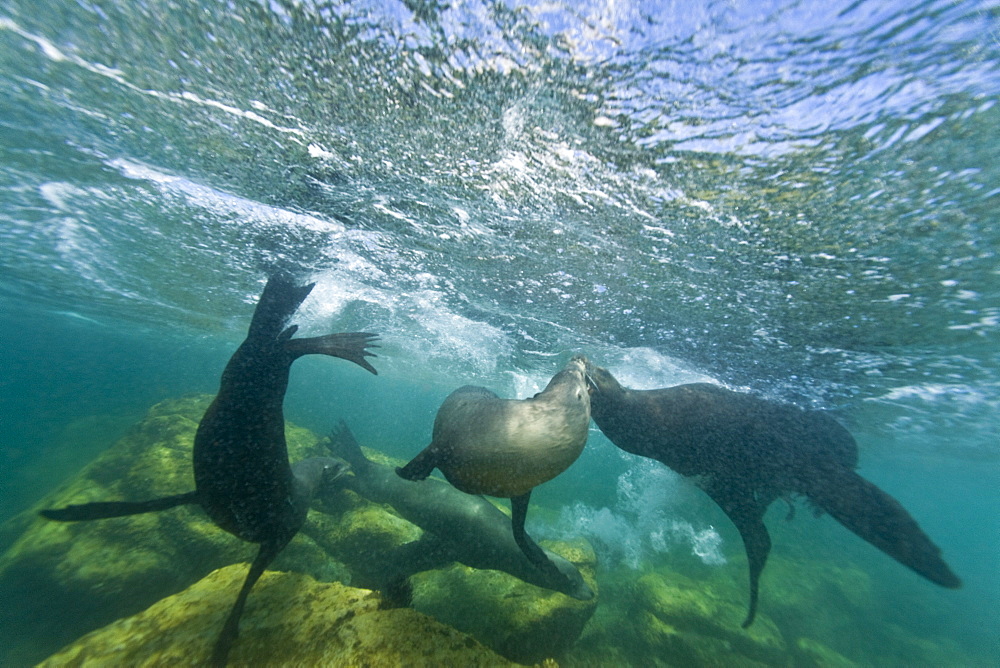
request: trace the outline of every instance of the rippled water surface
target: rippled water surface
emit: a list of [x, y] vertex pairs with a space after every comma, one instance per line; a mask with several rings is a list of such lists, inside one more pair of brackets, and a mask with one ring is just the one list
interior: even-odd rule
[[[310, 360], [295, 368], [287, 415], [319, 431], [340, 411], [354, 414], [358, 432], [407, 458], [427, 442], [435, 408], [448, 391], [471, 381], [520, 398], [538, 390], [572, 352], [584, 352], [636, 388], [706, 379], [834, 413], [859, 438], [862, 472], [902, 501], [941, 546], [967, 586], [951, 593], [911, 579], [914, 630], [954, 642], [957, 663], [997, 659], [994, 612], [1000, 603], [997, 409], [1000, 398], [1000, 160], [1000, 10], [992, 2], [586, 2], [578, 3], [432, 2], [11, 2], [0, 7], [0, 295], [3, 517], [21, 510], [88, 460], [154, 400], [193, 391], [212, 391], [269, 271], [301, 267], [319, 282], [297, 319], [304, 333], [360, 329], [382, 333], [378, 383]], [[594, 430], [586, 456], [548, 492], [559, 532], [604, 535], [609, 563], [634, 568], [670, 539], [711, 560], [716, 538], [739, 560], [739, 536], [690, 505], [642, 497], [641, 486], [663, 484], [656, 471], [636, 471]], [[833, 543], [853, 558], [859, 541], [829, 522]], [[912, 577], [866, 552], [874, 577]]]

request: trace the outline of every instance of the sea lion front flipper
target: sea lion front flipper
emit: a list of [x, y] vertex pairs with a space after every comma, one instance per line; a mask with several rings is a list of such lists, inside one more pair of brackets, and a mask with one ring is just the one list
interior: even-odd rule
[[377, 376], [377, 370], [364, 358], [369, 357], [376, 357], [375, 353], [369, 351], [368, 348], [379, 347], [373, 343], [379, 339], [379, 335], [371, 333], [357, 332], [338, 333], [322, 336], [287, 340], [284, 344], [287, 351], [295, 358], [308, 354], [321, 354], [340, 358], [353, 362]]
[[426, 479], [437, 465], [438, 461], [438, 454], [432, 443], [412, 459], [409, 463], [402, 467], [396, 467], [396, 473], [402, 478], [412, 481], [417, 481]]
[[519, 496], [511, 498], [512, 517], [511, 519], [513, 534], [515, 541], [529, 561], [551, 577], [567, 579], [565, 574], [561, 572], [557, 566], [551, 562], [544, 551], [531, 537], [526, 534], [524, 527], [531, 491]]
[[748, 560], [749, 574], [750, 598], [747, 616], [741, 626], [746, 629], [753, 623], [756, 614], [758, 601], [759, 579], [764, 568], [771, 548], [771, 541], [767, 529], [762, 520], [764, 512], [744, 512], [730, 513], [726, 513], [734, 523], [740, 534], [743, 541]]
[[760, 576], [766, 564], [771, 547], [771, 541], [766, 527], [762, 521], [768, 507], [775, 497], [749, 483], [723, 478], [714, 478], [706, 482], [702, 488], [732, 521], [741, 535], [748, 561], [750, 596], [748, 614], [741, 626], [746, 629], [753, 623], [757, 609]]
[[243, 611], [248, 594], [254, 585], [263, 573], [266, 567], [287, 544], [290, 539], [277, 543], [261, 543], [258, 553], [251, 565], [240, 591], [220, 634], [213, 648], [210, 665], [217, 667], [225, 667], [230, 649], [238, 634], [239, 621]]
[[828, 472], [810, 483], [805, 491], [809, 498], [844, 526], [885, 553], [936, 584], [950, 588], [960, 588], [961, 582], [940, 555], [941, 551], [922, 530], [914, 519], [896, 499], [847, 467], [835, 473]]
[[187, 493], [138, 502], [98, 502], [76, 505], [70, 505], [63, 508], [42, 510], [38, 513], [47, 519], [67, 522], [92, 520], [126, 516], [163, 510], [182, 505], [199, 503], [197, 492], [193, 491]]

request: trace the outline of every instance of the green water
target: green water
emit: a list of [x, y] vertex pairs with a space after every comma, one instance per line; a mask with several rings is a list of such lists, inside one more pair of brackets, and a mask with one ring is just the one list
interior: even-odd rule
[[[431, 3], [12, 2], [0, 13], [0, 519], [20, 513], [114, 442], [159, 399], [215, 390], [221, 369], [240, 340], [267, 271], [295, 266], [319, 282], [297, 317], [303, 335], [360, 329], [382, 333], [378, 381], [319, 359], [297, 362], [285, 406], [288, 419], [321, 434], [346, 414], [361, 441], [406, 460], [427, 444], [436, 407], [453, 388], [475, 382], [510, 397], [529, 397], [575, 352], [584, 352], [636, 388], [705, 380], [832, 413], [860, 442], [861, 473], [898, 499], [932, 537], [965, 584], [959, 591], [941, 591], [802, 504], [790, 523], [780, 502], [767, 515], [775, 546], [762, 589], [762, 613], [771, 615], [787, 642], [808, 637], [863, 665], [990, 665], [999, 657], [994, 612], [1000, 604], [1000, 473], [996, 413], [1000, 400], [998, 251], [1000, 26], [996, 7], [984, 2], [529, 4], [479, 2], [450, 6]], [[579, 463], [535, 493], [531, 530], [542, 536], [586, 535], [601, 558], [602, 605], [566, 662], [641, 665], [669, 650], [639, 643], [627, 626], [640, 610], [635, 583], [673, 573], [743, 596], [745, 563], [739, 537], [722, 512], [690, 484], [614, 448], [595, 428]]]

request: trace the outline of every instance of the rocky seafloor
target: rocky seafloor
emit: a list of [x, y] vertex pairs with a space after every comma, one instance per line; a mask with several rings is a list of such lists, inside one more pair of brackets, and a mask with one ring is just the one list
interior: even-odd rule
[[[372, 591], [383, 556], [422, 536], [422, 530], [393, 511], [344, 489], [325, 495], [296, 537], [251, 592], [230, 661], [235, 665], [505, 665], [511, 663], [574, 666], [763, 666], [932, 665], [962, 657], [954, 647], [891, 628], [892, 652], [881, 656], [878, 641], [853, 653], [824, 640], [863, 636], [872, 605], [869, 576], [851, 567], [773, 555], [766, 586], [767, 608], [748, 631], [740, 628], [747, 601], [742, 563], [693, 576], [660, 566], [639, 570], [598, 569], [594, 552], [585, 540], [544, 542], [546, 547], [573, 562], [599, 596], [586, 602], [524, 583], [504, 572], [472, 569], [458, 563], [412, 576], [413, 609], [387, 609], [377, 591]], [[81, 523], [48, 522], [37, 515], [38, 509], [101, 500], [141, 500], [193, 490], [191, 451], [196, 427], [211, 398], [201, 395], [160, 402], [120, 440], [32, 508], [0, 525], [0, 636], [0, 665], [198, 665], [204, 663], [256, 549], [217, 528], [198, 507], [187, 506], [156, 513]], [[285, 426], [291, 461], [327, 453], [318, 436], [289, 423]]]

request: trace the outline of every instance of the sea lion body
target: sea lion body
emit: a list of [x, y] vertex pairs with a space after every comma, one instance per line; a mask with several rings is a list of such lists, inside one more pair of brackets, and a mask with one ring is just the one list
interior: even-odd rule
[[232, 356], [222, 375], [219, 391], [200, 423], [194, 440], [193, 463], [195, 481], [202, 507], [219, 527], [246, 541], [259, 543], [294, 533], [298, 530], [302, 492], [297, 490], [288, 460], [282, 405], [289, 380], [291, 361], [276, 331], [273, 336], [249, 336]]
[[436, 466], [456, 488], [467, 493], [511, 498], [525, 494], [538, 485], [555, 477], [571, 465], [580, 455], [587, 439], [590, 417], [590, 399], [581, 358], [575, 358], [565, 368], [554, 376], [543, 391], [528, 399], [518, 400], [502, 399], [488, 389], [475, 386], [462, 386], [447, 397], [436, 415], [431, 444], [404, 469], [420, 467], [428, 472]]
[[807, 411], [795, 406], [775, 403], [708, 383], [696, 383], [645, 391], [627, 390], [619, 385], [614, 390], [601, 380], [607, 372], [592, 366], [591, 377], [599, 388], [592, 400], [592, 417], [605, 435], [622, 450], [659, 460], [678, 473], [690, 477], [699, 476], [708, 484], [726, 483], [750, 485], [773, 500], [785, 492], [806, 494], [806, 481], [798, 474], [809, 467], [855, 468], [858, 460], [858, 446], [849, 432], [833, 418], [815, 411]]
[[590, 417], [590, 395], [586, 379], [586, 357], [576, 356], [553, 377], [542, 392], [523, 400], [504, 400], [485, 388], [470, 386], [459, 388], [444, 401], [436, 416], [431, 443], [404, 467], [397, 469], [399, 476], [409, 480], [424, 480], [434, 468], [439, 468], [450, 483], [463, 492], [512, 498], [512, 535], [527, 557], [540, 568], [546, 569], [554, 578], [561, 576], [542, 550], [524, 532], [524, 522], [531, 491], [534, 487], [555, 477], [571, 465], [580, 455], [587, 439]]
[[747, 553], [750, 575], [750, 608], [743, 626], [750, 626], [756, 613], [759, 579], [772, 546], [763, 518], [768, 506], [779, 497], [803, 495], [851, 531], [926, 578], [944, 587], [958, 587], [961, 583], [940, 556], [940, 551], [897, 500], [857, 474], [858, 448], [854, 437], [834, 419], [821, 413], [769, 401], [707, 383], [697, 383], [644, 391], [625, 388], [604, 368], [588, 363], [586, 370], [592, 386], [592, 417], [600, 429], [616, 446], [631, 453], [655, 459], [679, 473], [692, 478], [719, 505], [739, 530]]
[[219, 527], [244, 540], [259, 544], [259, 549], [212, 653], [211, 664], [224, 665], [237, 632], [239, 619], [249, 591], [271, 561], [295, 535], [304, 523], [311, 499], [320, 486], [343, 473], [343, 463], [329, 458], [310, 458], [291, 466], [288, 461], [282, 406], [292, 362], [304, 354], [322, 354], [347, 359], [376, 374], [375, 370], [365, 359], [376, 335], [365, 333], [334, 334], [293, 340], [297, 327], [286, 323], [315, 285], [298, 286], [289, 278], [278, 274], [269, 279], [255, 309], [246, 339], [232, 356], [221, 377], [220, 390], [200, 422], [194, 441], [193, 462], [196, 490], [183, 494], [140, 502], [102, 502], [42, 511], [44, 517], [61, 521], [80, 521], [157, 511], [185, 504], [199, 504]]

